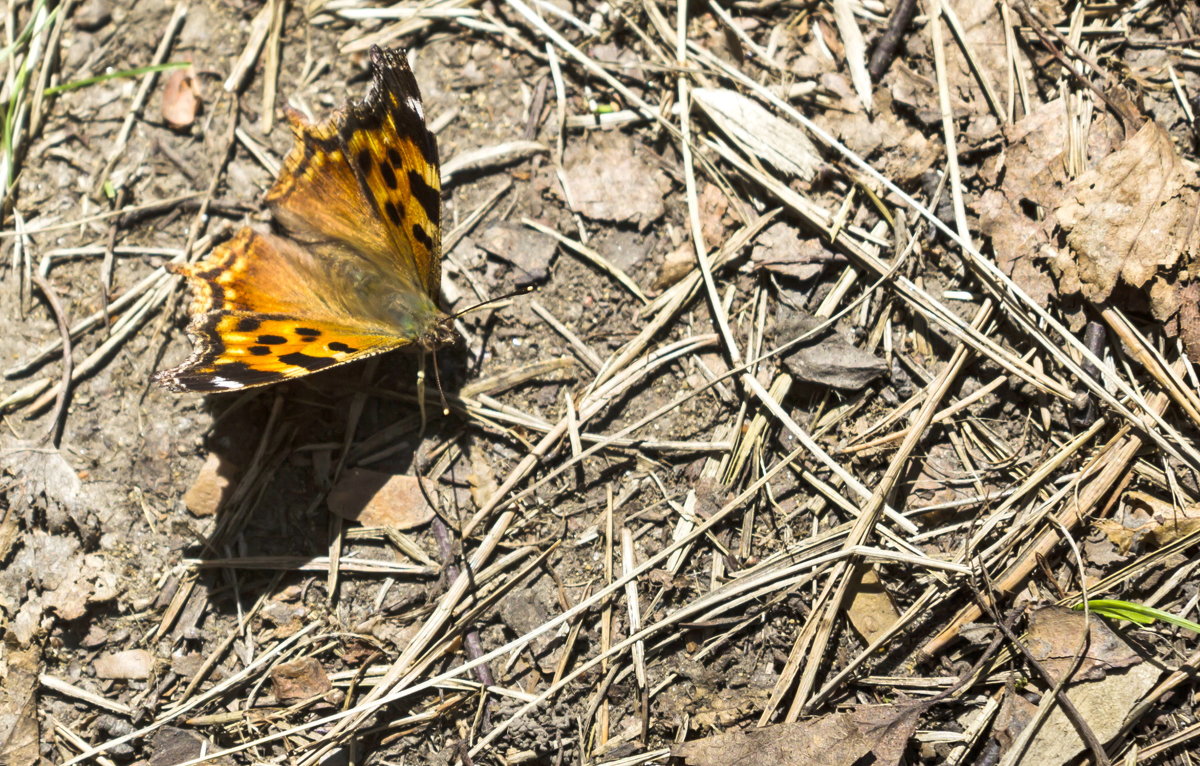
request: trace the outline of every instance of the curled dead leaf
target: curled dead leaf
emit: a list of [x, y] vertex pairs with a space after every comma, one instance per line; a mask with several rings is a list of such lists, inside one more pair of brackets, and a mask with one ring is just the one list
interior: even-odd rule
[[321, 663], [314, 657], [304, 657], [296, 660], [278, 665], [271, 669], [270, 675], [276, 700], [284, 704], [288, 704], [313, 698], [324, 694], [332, 689], [332, 685]]
[[1133, 136], [1073, 181], [1066, 189], [1054, 215], [1067, 240], [1072, 258], [1058, 259], [1052, 264], [1059, 273], [1060, 288], [1077, 285], [1084, 298], [1095, 303], [1105, 303], [1122, 284], [1143, 293], [1151, 312], [1169, 335], [1181, 337], [1191, 360], [1200, 362], [1200, 333], [1196, 332], [1195, 275], [1198, 269], [1194, 254], [1198, 235], [1197, 210], [1200, 205], [1200, 176], [1183, 162], [1169, 134], [1154, 121], [1147, 121]]
[[228, 498], [234, 487], [234, 479], [237, 473], [237, 467], [217, 453], [210, 453], [193, 482], [183, 496], [185, 506], [194, 516], [212, 516]]
[[202, 102], [199, 84], [194, 68], [190, 66], [171, 71], [165, 79], [162, 96], [162, 117], [169, 126], [175, 129], [187, 128], [194, 122]]

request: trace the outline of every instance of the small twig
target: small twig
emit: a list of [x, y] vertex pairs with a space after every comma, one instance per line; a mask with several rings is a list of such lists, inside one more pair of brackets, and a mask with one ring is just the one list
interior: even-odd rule
[[270, 32], [276, 2], [268, 2], [262, 6], [252, 21], [246, 43], [243, 49], [223, 84], [224, 90], [229, 93], [238, 93], [245, 87], [248, 73], [252, 72]]
[[273, 128], [281, 57], [281, 39], [286, 5], [285, 0], [270, 0], [268, 4], [270, 11], [270, 22], [266, 45], [266, 59], [263, 76], [263, 94], [259, 130], [261, 134], [268, 135]]
[[1079, 72], [1054, 43], [1051, 36], [1086, 63], [1093, 70], [1103, 75], [1112, 84], [1113, 78], [1107, 72], [1072, 45], [1050, 25], [1043, 20], [1021, 0], [1011, 5], [1038, 37], [1044, 47], [1071, 76], [1074, 80], [1088, 88], [1110, 108], [1121, 120], [1127, 129], [1136, 129], [1146, 119], [1145, 115], [1139, 113], [1128, 99], [1118, 99]]
[[[141, 112], [158, 77], [158, 71], [152, 71], [143, 77], [133, 101], [103, 168], [97, 176], [92, 192], [98, 195], [108, 181], [109, 175], [123, 156], [135, 123]], [[164, 63], [188, 11], [188, 3], [180, 2], [174, 10], [150, 65], [157, 66]]]
[[[994, 622], [1012, 647], [1020, 653], [1046, 684], [1052, 697], [1060, 706], [1091, 754], [1093, 764], [1107, 766], [1110, 762], [1101, 744], [1082, 713], [1075, 706], [1067, 694], [1066, 687], [1079, 666], [1090, 642], [1090, 628], [1085, 620], [1081, 647], [1074, 657], [1074, 665], [1057, 680], [1029, 650], [1024, 641], [1013, 632], [1009, 621], [1000, 618], [991, 599], [985, 598], [972, 583], [971, 587], [979, 604], [992, 614]], [[1020, 741], [1027, 745], [1033, 732], [1027, 729]]]
[[531, 309], [544, 321], [564, 338], [575, 351], [578, 359], [594, 373], [599, 371], [603, 363], [599, 356], [548, 310], [535, 300], [530, 300], [529, 304]]
[[889, 17], [884, 33], [879, 39], [871, 56], [868, 66], [868, 72], [873, 82], [879, 82], [895, 58], [916, 14], [916, 0], [900, 0]]
[[63, 362], [60, 382], [56, 390], [55, 408], [51, 420], [52, 425], [49, 434], [52, 443], [56, 448], [60, 446], [66, 415], [66, 406], [71, 386], [73, 371], [72, 344], [66, 315], [56, 293], [47, 280], [35, 271], [32, 275], [33, 281], [41, 291], [51, 309], [57, 323], [62, 343], [62, 356]]
[[[120, 219], [109, 224], [100, 274], [100, 294], [105, 327], [109, 327], [110, 321], [109, 306], [113, 282], [113, 274], [115, 262], [115, 245], [120, 226]], [[129, 196], [129, 184], [124, 184], [117, 192], [113, 207], [118, 208], [123, 207]]]
[[[432, 522], [431, 528], [438, 546], [439, 554], [443, 566], [446, 579], [450, 581], [456, 580], [460, 573], [459, 567], [453, 562], [458, 558], [455, 554], [448, 528], [439, 516], [435, 516]], [[472, 661], [484, 655], [477, 628], [472, 627], [467, 630], [464, 640], [468, 656]], [[496, 685], [495, 678], [489, 666], [486, 662], [481, 664], [474, 669], [474, 674], [477, 680], [486, 688]]]

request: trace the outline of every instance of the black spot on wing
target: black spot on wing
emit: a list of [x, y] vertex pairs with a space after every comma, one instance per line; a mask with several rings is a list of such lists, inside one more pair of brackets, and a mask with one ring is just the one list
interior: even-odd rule
[[257, 337], [257, 343], [267, 345], [277, 345], [286, 343], [287, 339], [282, 336], [265, 334]]
[[369, 173], [374, 163], [371, 153], [368, 149], [363, 149], [358, 152], [356, 159], [359, 167], [364, 176]]
[[414, 238], [428, 250], [431, 251], [434, 249], [434, 244], [431, 238], [420, 224], [414, 224], [412, 228], [412, 234]]
[[311, 133], [305, 133], [303, 138], [305, 150], [296, 167], [292, 172], [295, 177], [303, 177], [313, 157], [319, 154], [327, 156], [340, 148], [339, 139], [336, 135], [325, 137], [319, 137]]
[[358, 349], [352, 347], [346, 344], [336, 341], [327, 344], [327, 348], [332, 351], [342, 353], [355, 353]]
[[320, 336], [321, 332], [320, 330], [301, 327], [296, 327], [294, 331], [297, 335], [306, 336], [310, 336], [313, 338]]
[[408, 176], [411, 194], [423, 208], [430, 221], [434, 226], [438, 226], [440, 222], [440, 192], [429, 185], [423, 176], [415, 171], [409, 171]]
[[382, 176], [385, 183], [389, 189], [396, 189], [398, 184], [398, 180], [392, 167], [389, 163], [381, 163], [379, 167]]
[[437, 146], [435, 136], [422, 126], [423, 135], [415, 141], [419, 149], [426, 164], [436, 168], [439, 162]]
[[279, 360], [286, 364], [302, 368], [310, 372], [320, 370], [333, 364], [336, 364], [337, 360], [329, 357], [315, 357], [299, 352], [294, 352], [289, 354], [278, 356]]
[[259, 346], [253, 346], [249, 348], [249, 353], [258, 356], [263, 356], [271, 354], [272, 350], [267, 346], [257, 345]]
[[257, 330], [261, 324], [261, 320], [255, 317], [243, 317], [239, 319], [235, 329], [238, 332], [248, 333]]
[[390, 164], [397, 169], [402, 169], [404, 165], [403, 159], [400, 153], [394, 147], [387, 147], [387, 157]]
[[404, 212], [403, 204], [392, 201], [388, 201], [385, 205], [385, 211], [389, 219], [394, 226], [399, 227], [403, 224]]
[[[356, 111], [358, 116], [369, 123], [369, 116], [390, 112], [399, 137], [408, 139], [417, 146], [426, 164], [437, 167], [438, 159], [436, 139], [426, 126], [424, 118], [414, 104], [420, 104], [422, 100], [417, 82], [403, 50], [374, 47], [370, 51], [373, 81], [368, 93]], [[401, 168], [404, 164], [388, 156], [394, 167]]]

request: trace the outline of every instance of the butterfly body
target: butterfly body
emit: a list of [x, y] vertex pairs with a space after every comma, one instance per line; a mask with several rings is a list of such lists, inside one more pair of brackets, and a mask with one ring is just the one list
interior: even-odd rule
[[156, 381], [174, 391], [216, 392], [271, 384], [412, 344], [431, 351], [456, 339], [451, 320], [438, 306], [440, 279], [440, 181], [436, 141], [425, 125], [418, 87], [403, 52], [371, 49], [372, 83], [363, 101], [352, 101], [327, 120], [313, 125], [292, 109], [288, 113], [296, 141], [267, 197], [276, 226], [271, 232], [246, 227], [199, 262], [174, 269], [188, 278], [193, 291], [188, 330], [195, 349], [181, 366], [156, 374]]

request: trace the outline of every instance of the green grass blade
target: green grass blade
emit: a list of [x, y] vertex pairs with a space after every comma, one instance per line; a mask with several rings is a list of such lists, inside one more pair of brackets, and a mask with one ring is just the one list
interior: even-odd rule
[[70, 82], [47, 88], [43, 93], [48, 96], [60, 93], [85, 87], [117, 78], [136, 77], [149, 73], [166, 71], [183, 68], [190, 66], [191, 62], [172, 62], [158, 65], [147, 66], [113, 72]]
[[[1200, 624], [1185, 619], [1164, 611], [1141, 605], [1119, 600], [1097, 599], [1086, 602], [1091, 611], [1103, 616], [1131, 621], [1143, 625], [1149, 625], [1157, 621], [1165, 622], [1200, 634]], [[1083, 610], [1083, 603], [1072, 607], [1076, 610]]]

